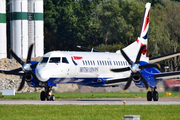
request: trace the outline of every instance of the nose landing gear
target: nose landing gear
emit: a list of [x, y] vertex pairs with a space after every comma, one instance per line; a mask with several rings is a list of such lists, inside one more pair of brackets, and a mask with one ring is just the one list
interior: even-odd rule
[[154, 101], [158, 101], [158, 92], [156, 91], [157, 87], [153, 87], [155, 88], [152, 88], [152, 91], [148, 91], [147, 94], [147, 101], [152, 101], [153, 98]]
[[45, 91], [42, 91], [40, 95], [40, 97], [41, 101], [45, 101], [46, 98], [47, 100], [48, 101], [54, 101], [55, 100], [55, 96], [53, 95], [52, 94], [52, 87], [50, 86], [46, 87], [45, 86]]

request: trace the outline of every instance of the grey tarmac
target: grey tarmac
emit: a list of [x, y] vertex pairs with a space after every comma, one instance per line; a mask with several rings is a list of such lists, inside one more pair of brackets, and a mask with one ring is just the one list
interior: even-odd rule
[[147, 101], [146, 98], [96, 98], [92, 99], [57, 99], [54, 101], [49, 101], [31, 100], [0, 100], [0, 104], [17, 105], [26, 105], [30, 104], [35, 105], [69, 105], [67, 104], [76, 105], [124, 105], [125, 102], [127, 106], [128, 105], [180, 105], [180, 98], [160, 98], [159, 101]]

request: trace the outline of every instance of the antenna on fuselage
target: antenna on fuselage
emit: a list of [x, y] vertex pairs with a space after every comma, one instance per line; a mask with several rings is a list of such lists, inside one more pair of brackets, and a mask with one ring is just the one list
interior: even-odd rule
[[102, 52], [97, 50], [96, 50], [92, 48], [92, 49], [86, 47], [80, 46], [77, 45], [78, 48], [88, 50], [92, 52]]

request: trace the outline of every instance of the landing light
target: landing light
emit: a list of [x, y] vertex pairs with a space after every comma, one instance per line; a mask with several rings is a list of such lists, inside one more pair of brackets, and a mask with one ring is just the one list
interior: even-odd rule
[[49, 92], [48, 95], [51, 96], [52, 94], [52, 92]]

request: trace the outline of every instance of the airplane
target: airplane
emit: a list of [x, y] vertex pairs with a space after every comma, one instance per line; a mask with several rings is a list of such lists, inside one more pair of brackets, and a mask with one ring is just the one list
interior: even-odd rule
[[76, 84], [95, 87], [101, 87], [118, 86], [123, 82], [127, 82], [123, 89], [126, 90], [130, 87], [132, 80], [138, 88], [147, 88], [147, 100], [150, 101], [158, 101], [158, 93], [156, 90], [158, 82], [162, 80], [162, 79], [178, 77], [180, 76], [180, 72], [170, 72], [162, 73], [158, 70], [160, 65], [154, 63], [159, 61], [180, 55], [180, 52], [172, 53], [152, 58], [147, 57], [147, 50], [148, 36], [150, 16], [150, 11], [151, 3], [146, 3], [143, 17], [138, 38], [137, 40], [128, 46], [113, 53], [96, 51], [96, 52], [91, 51], [91, 52], [64, 51], [52, 51], [47, 53], [43, 55], [40, 61], [31, 61], [31, 56], [33, 48], [33, 43], [29, 48], [27, 57], [26, 62], [22, 61], [13, 51], [12, 49], [9, 50], [11, 54], [22, 66], [22, 67], [12, 70], [0, 70], [0, 72], [9, 75], [17, 75], [22, 76], [22, 80], [18, 89], [18, 91], [22, 90], [22, 89], [26, 81], [30, 87], [44, 87], [45, 89], [40, 93], [40, 97], [41, 101], [50, 100], [54, 101], [55, 97], [52, 93], [52, 87], [56, 87], [57, 84], [73, 83]]

